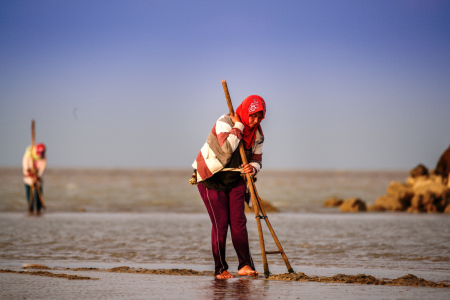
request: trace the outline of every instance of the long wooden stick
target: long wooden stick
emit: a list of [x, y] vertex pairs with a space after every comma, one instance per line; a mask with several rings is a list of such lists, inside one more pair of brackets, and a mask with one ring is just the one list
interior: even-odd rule
[[273, 228], [270, 223], [269, 219], [266, 214], [260, 198], [257, 192], [256, 187], [254, 181], [252, 181], [253, 188], [255, 192], [256, 196], [258, 200], [259, 208], [271, 234], [278, 248], [278, 251], [266, 252], [268, 254], [274, 254], [278, 253], [281, 254], [289, 273], [295, 273], [289, 262], [287, 257], [277, 237]]
[[[259, 235], [264, 269], [264, 274], [266, 278], [270, 275], [270, 272], [268, 266], [266, 254], [281, 254], [285, 263], [289, 273], [295, 273], [291, 266], [279, 241], [271, 225], [263, 207], [261, 203], [261, 200], [257, 192], [255, 184], [252, 175], [245, 173], [246, 177], [251, 196], [251, 198], [255, 213]], [[260, 219], [262, 218], [265, 220], [267, 225], [278, 248], [278, 251], [266, 252], [263, 234]], [[234, 116], [234, 111], [228, 89], [226, 81], [222, 79], [222, 83], [230, 113], [231, 116]], [[244, 165], [248, 163], [245, 153], [244, 147], [242, 141], [239, 145], [241, 157]]]
[[31, 145], [32, 149], [34, 148], [35, 144], [35, 120], [32, 120], [31, 133]]
[[[249, 186], [251, 196], [251, 200], [253, 205], [256, 219], [259, 236], [263, 262], [264, 272], [266, 279], [270, 274], [266, 255], [265, 246], [262, 228], [259, 216], [259, 208], [260, 206], [258, 202], [254, 188], [253, 179], [250, 174], [246, 173], [246, 178], [248, 183], [252, 183]], [[227, 101], [231, 117], [234, 116], [234, 111], [228, 89], [226, 81], [222, 79], [222, 83]], [[248, 164], [247, 159], [245, 153], [244, 147], [242, 142], [240, 142], [239, 147], [240, 152], [243, 164]]]
[[[41, 193], [39, 180], [37, 177], [37, 172], [38, 172], [35, 168], [33, 156], [31, 154], [32, 164], [32, 170], [31, 170], [34, 175], [36, 175], [37, 180], [36, 180], [35, 184], [30, 187], [30, 199], [29, 208], [30, 210], [33, 206], [35, 190], [36, 190], [37, 194], [37, 198], [39, 198], [41, 202], [42, 208], [44, 209], [46, 208], [44, 200]], [[32, 120], [31, 133], [31, 151], [34, 151], [35, 143], [35, 122], [36, 121]]]
[[[36, 121], [32, 120], [31, 129], [31, 146], [30, 157], [32, 161], [31, 171], [33, 174], [34, 176], [35, 172], [34, 161], [32, 154], [32, 152], [35, 146], [35, 122]], [[34, 203], [34, 200], [35, 188], [33, 183], [30, 187], [29, 207], [28, 208], [31, 213], [34, 209], [33, 207]]]

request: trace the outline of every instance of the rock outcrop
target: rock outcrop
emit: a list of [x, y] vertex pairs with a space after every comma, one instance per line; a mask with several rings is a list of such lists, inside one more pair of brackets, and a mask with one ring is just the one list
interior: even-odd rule
[[[334, 197], [327, 199], [324, 204], [324, 207], [338, 207], [341, 212], [387, 211], [405, 212], [412, 213], [450, 213], [450, 182], [449, 178], [435, 173], [435, 170], [429, 172], [426, 166], [420, 164], [410, 171], [405, 183], [394, 181], [390, 182], [385, 195], [378, 197], [373, 205], [367, 206], [364, 201], [358, 198], [352, 198], [345, 200]], [[440, 162], [445, 161], [446, 156], [442, 155]]]
[[367, 208], [365, 202], [358, 198], [351, 198], [344, 201], [343, 202], [339, 207], [339, 210], [342, 212], [362, 212], [367, 211]]
[[406, 178], [406, 183], [392, 181], [387, 189], [387, 194], [382, 196], [377, 199], [374, 205], [369, 208], [369, 210], [405, 211], [412, 213], [418, 213], [422, 212], [433, 213], [450, 213], [450, 189], [446, 183], [446, 178], [429, 171], [426, 167], [420, 164], [415, 168], [410, 171], [410, 177]]
[[343, 199], [341, 199], [336, 197], [332, 197], [328, 199], [327, 199], [324, 204], [324, 207], [338, 207], [344, 202]]
[[417, 165], [415, 168], [410, 171], [410, 176], [413, 178], [415, 178], [419, 176], [428, 176], [429, 174], [428, 168], [422, 164]]
[[414, 181], [412, 187], [414, 195], [411, 201], [411, 206], [406, 210], [409, 212], [426, 212], [430, 213], [440, 212], [444, 212], [446, 208], [450, 202], [450, 189], [444, 185], [442, 177], [437, 175], [431, 175], [427, 177], [422, 175], [418, 180]]
[[450, 145], [441, 156], [438, 161], [434, 172], [435, 174], [440, 176], [443, 178], [444, 184], [446, 184], [450, 183], [449, 179], [450, 167]]
[[396, 181], [392, 181], [389, 185], [387, 189], [387, 194], [379, 197], [375, 202], [374, 206], [382, 209], [380, 210], [397, 211], [405, 211], [410, 205], [413, 194], [411, 187]]
[[[263, 208], [266, 213], [269, 212], [278, 212], [278, 209], [269, 202], [265, 200], [261, 199], [261, 204]], [[245, 213], [254, 213], [253, 205], [252, 208], [249, 208], [247, 204], [245, 204]]]
[[334, 197], [327, 200], [324, 204], [325, 207], [332, 207], [339, 206], [340, 211], [345, 212], [368, 211], [405, 211], [411, 213], [450, 213], [450, 145], [440, 157], [435, 169], [430, 172], [426, 166], [422, 164], [418, 165], [410, 171], [405, 183], [394, 181], [390, 182], [386, 194], [378, 197], [373, 205], [366, 207], [365, 202], [357, 198], [353, 198], [343, 201]]

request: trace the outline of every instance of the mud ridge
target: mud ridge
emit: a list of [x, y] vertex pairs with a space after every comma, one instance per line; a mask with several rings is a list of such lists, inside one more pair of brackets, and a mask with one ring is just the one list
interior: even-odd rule
[[28, 275], [43, 276], [45, 277], [60, 278], [71, 280], [97, 280], [100, 278], [94, 278], [76, 275], [61, 274], [49, 272], [50, 271], [17, 271], [6, 269], [0, 269], [0, 273], [11, 273]]
[[[443, 282], [437, 282], [429, 281], [411, 274], [406, 275], [392, 280], [384, 279], [378, 279], [371, 275], [362, 274], [354, 275], [339, 274], [329, 277], [308, 276], [304, 273], [289, 273], [274, 275], [270, 275], [266, 280], [297, 281], [319, 282], [330, 283], [343, 283], [356, 284], [379, 285], [404, 286], [444, 288], [450, 288], [450, 285]], [[210, 271], [198, 271], [190, 269], [157, 269], [135, 268], [123, 266], [108, 269], [92, 268], [66, 268], [56, 267], [52, 269], [54, 270], [81, 271], [94, 271], [103, 272], [126, 273], [163, 275], [194, 276], [214, 276], [214, 272]], [[85, 277], [77, 275], [59, 274], [53, 273], [49, 271], [17, 271], [6, 269], [0, 269], [0, 273], [11, 273], [51, 277], [56, 278], [65, 278], [71, 280], [98, 280], [98, 278]], [[30, 265], [22, 268], [26, 269], [53, 270], [50, 268], [43, 265]], [[264, 278], [261, 274], [258, 278]]]
[[388, 280], [381, 280], [374, 277], [374, 276], [362, 274], [354, 275], [337, 274], [337, 275], [330, 277], [311, 277], [303, 273], [285, 273], [287, 274], [272, 275], [267, 278], [270, 280], [299, 281], [319, 282], [342, 283], [364, 284], [375, 285], [385, 285], [425, 287], [430, 287], [449, 288], [450, 285], [446, 284], [442, 282], [436, 282], [428, 281], [422, 278], [420, 278], [412, 274], [405, 275], [396, 279]]

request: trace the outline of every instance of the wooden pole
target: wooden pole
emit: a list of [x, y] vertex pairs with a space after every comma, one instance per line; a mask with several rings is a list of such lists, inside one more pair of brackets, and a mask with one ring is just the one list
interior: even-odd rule
[[[30, 157], [32, 161], [32, 163], [31, 172], [35, 175], [34, 160], [32, 156], [32, 151], [34, 151], [35, 143], [35, 122], [36, 121], [32, 120], [31, 129], [31, 148]], [[33, 212], [34, 208], [33, 209], [34, 202], [35, 186], [33, 183], [30, 187], [29, 207], [28, 208], [29, 212]]]
[[[264, 274], [266, 278], [270, 275], [266, 254], [281, 254], [289, 273], [295, 273], [291, 266], [285, 253], [271, 225], [263, 207], [261, 203], [261, 200], [257, 192], [255, 184], [252, 175], [245, 173], [246, 177], [251, 196], [251, 198], [255, 213], [255, 219], [256, 217], [260, 241], [264, 270]], [[266, 252], [265, 247], [264, 239], [260, 219], [262, 218], [265, 220], [269, 230], [271, 233], [278, 248], [278, 251], [274, 251]], [[234, 116], [234, 111], [228, 89], [226, 81], [222, 79], [222, 83], [230, 113], [231, 116]], [[239, 145], [241, 157], [244, 165], [248, 163], [245, 153], [244, 147], [242, 141]]]
[[[253, 179], [250, 174], [246, 173], [246, 177], [250, 191], [251, 199], [254, 209], [255, 215], [259, 236], [263, 262], [264, 272], [266, 279], [270, 274], [266, 255], [265, 246], [262, 228], [259, 215], [259, 209], [260, 205], [258, 202], [254, 188]], [[234, 111], [228, 89], [226, 81], [222, 79], [222, 83], [227, 101], [231, 117], [234, 116]], [[239, 148], [243, 164], [248, 164], [247, 159], [245, 153], [244, 147], [242, 142], [239, 143]]]
[[32, 149], [34, 148], [35, 144], [35, 120], [32, 120], [31, 131], [31, 145]]
[[[37, 198], [39, 198], [41, 202], [42, 208], [45, 209], [45, 203], [41, 193], [39, 179], [37, 176], [37, 171], [35, 168], [34, 160], [32, 155], [31, 154], [32, 164], [32, 170], [31, 170], [34, 175], [36, 175], [36, 180], [35, 184], [30, 187], [30, 195], [29, 210], [33, 208], [34, 196], [35, 193], [37, 193]], [[32, 120], [31, 129], [31, 151], [34, 151], [35, 143], [35, 120]]]
[[264, 209], [261, 203], [261, 200], [257, 192], [256, 187], [254, 181], [252, 181], [253, 188], [255, 192], [256, 196], [258, 200], [259, 207], [263, 217], [266, 222], [266, 224], [278, 248], [278, 251], [271, 252], [271, 253], [267, 252], [265, 253], [272, 254], [279, 253], [281, 254], [289, 273], [294, 273], [294, 271], [290, 264], [286, 255], [277, 237], [273, 228], [270, 223], [269, 219], [266, 214]]

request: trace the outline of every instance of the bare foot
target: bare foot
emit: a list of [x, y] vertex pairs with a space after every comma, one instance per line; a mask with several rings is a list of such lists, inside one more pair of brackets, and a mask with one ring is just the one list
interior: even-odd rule
[[215, 276], [216, 279], [226, 279], [233, 278], [235, 277], [228, 272], [229, 271], [225, 271], [220, 274]]
[[250, 266], [246, 265], [238, 271], [238, 275], [243, 276], [258, 276], [258, 275], [257, 271], [253, 270]]

